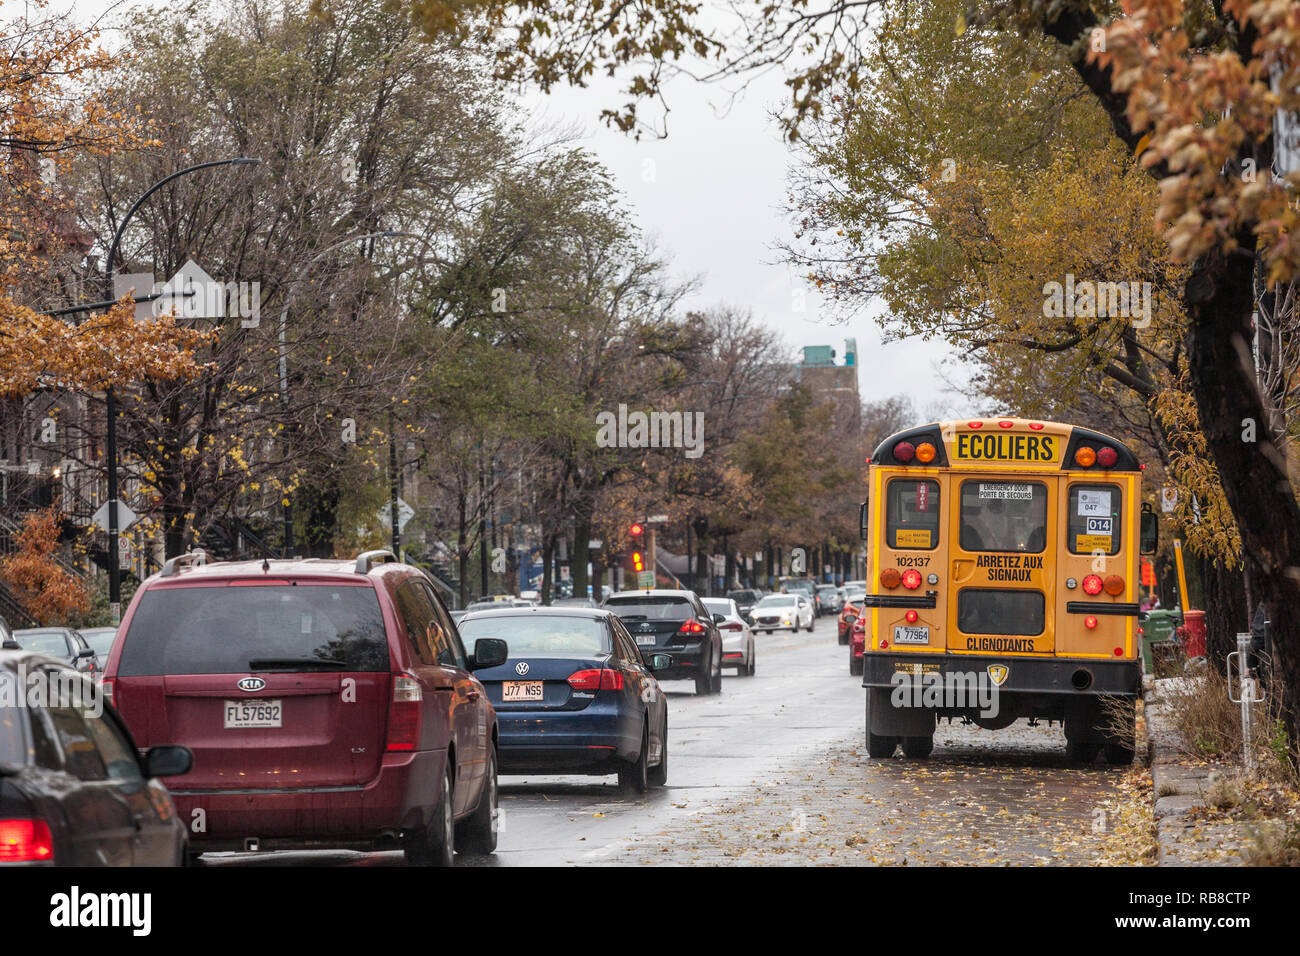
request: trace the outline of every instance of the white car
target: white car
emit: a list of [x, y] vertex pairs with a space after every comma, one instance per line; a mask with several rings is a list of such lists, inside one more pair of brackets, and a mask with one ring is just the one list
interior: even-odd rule
[[802, 594], [792, 593], [766, 595], [751, 610], [754, 632], [764, 631], [770, 634], [776, 630], [788, 629], [796, 633], [802, 628], [812, 631], [814, 627], [815, 611], [810, 601]]
[[755, 654], [753, 633], [741, 615], [737, 604], [733, 599], [721, 598], [702, 598], [705, 607], [713, 615], [723, 640], [723, 667], [736, 666], [737, 676], [753, 676], [755, 672]]

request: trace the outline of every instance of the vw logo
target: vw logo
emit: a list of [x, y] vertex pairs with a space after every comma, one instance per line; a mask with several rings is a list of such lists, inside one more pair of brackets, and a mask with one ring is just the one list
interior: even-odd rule
[[238, 681], [237, 685], [240, 690], [247, 692], [255, 692], [261, 690], [266, 686], [266, 682], [262, 678], [256, 677], [246, 677]]
[[522, 676], [527, 674], [530, 668], [528, 662], [522, 661], [515, 665], [516, 673]]

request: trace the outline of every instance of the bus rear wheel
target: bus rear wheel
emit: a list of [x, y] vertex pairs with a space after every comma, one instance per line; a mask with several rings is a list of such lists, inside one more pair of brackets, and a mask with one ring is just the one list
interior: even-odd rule
[[933, 736], [912, 736], [902, 738], [902, 746], [905, 756], [912, 759], [925, 759], [931, 755], [934, 743]]

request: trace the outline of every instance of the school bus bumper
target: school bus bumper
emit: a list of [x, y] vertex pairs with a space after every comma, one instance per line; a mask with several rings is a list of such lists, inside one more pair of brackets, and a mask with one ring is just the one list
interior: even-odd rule
[[921, 666], [923, 674], [986, 675], [1002, 695], [1059, 695], [1076, 696], [1099, 695], [1137, 698], [1141, 690], [1140, 664], [1134, 660], [1106, 660], [963, 655], [929, 655], [923, 660], [916, 655], [895, 655], [868, 650], [863, 656], [863, 687], [889, 689], [896, 685], [895, 673], [914, 674], [914, 667]]

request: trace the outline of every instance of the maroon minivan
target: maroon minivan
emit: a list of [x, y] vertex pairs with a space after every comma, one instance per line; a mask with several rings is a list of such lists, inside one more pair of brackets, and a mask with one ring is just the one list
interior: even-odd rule
[[128, 609], [105, 669], [104, 687], [142, 749], [162, 742], [187, 746], [195, 757], [189, 774], [166, 782], [189, 833], [192, 851], [336, 847], [404, 850], [410, 863], [450, 865], [455, 849], [491, 854], [497, 843], [497, 716], [473, 671], [506, 661], [505, 641], [477, 642], [477, 659], [467, 658], [456, 627], [424, 573], [379, 550], [348, 561], [312, 559], [209, 563], [201, 551], [169, 560], [161, 572], [142, 583]]

